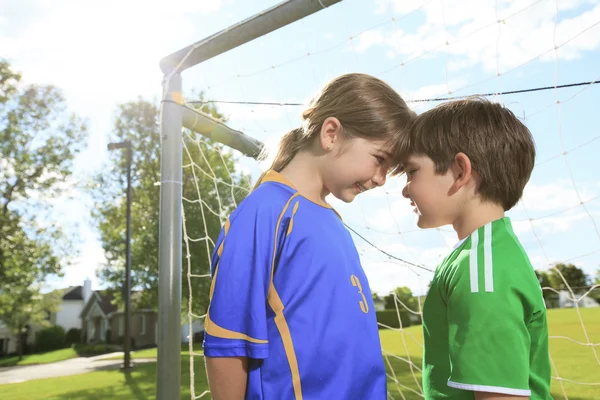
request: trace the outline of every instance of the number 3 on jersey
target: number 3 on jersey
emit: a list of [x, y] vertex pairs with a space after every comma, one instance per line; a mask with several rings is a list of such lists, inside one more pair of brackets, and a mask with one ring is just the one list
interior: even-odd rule
[[358, 288], [358, 292], [361, 296], [363, 298], [359, 302], [361, 310], [365, 313], [368, 313], [368, 303], [366, 298], [362, 290], [362, 287], [360, 282], [357, 276], [353, 275], [351, 275], [351, 281], [353, 286]]

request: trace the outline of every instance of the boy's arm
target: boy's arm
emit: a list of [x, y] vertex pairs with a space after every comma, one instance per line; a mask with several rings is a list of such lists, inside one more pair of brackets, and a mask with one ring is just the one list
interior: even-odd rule
[[475, 400], [514, 400], [527, 399], [530, 397], [524, 396], [515, 396], [495, 393], [483, 392], [474, 392], [475, 398]]
[[248, 378], [248, 361], [247, 357], [205, 357], [206, 361], [206, 368], [211, 395], [214, 400], [242, 400], [245, 398]]

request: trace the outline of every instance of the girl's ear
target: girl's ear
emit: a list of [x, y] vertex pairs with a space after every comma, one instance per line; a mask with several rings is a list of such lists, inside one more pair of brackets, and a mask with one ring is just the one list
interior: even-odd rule
[[322, 150], [328, 152], [334, 148], [335, 143], [339, 141], [341, 136], [341, 123], [337, 118], [333, 117], [328, 117], [323, 123], [321, 127], [319, 138], [319, 142]]

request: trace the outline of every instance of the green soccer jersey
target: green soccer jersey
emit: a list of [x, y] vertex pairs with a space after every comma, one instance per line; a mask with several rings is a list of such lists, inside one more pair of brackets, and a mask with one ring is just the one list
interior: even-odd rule
[[424, 349], [423, 372], [424, 399], [473, 399], [475, 391], [524, 396], [534, 399], [551, 399], [550, 392], [551, 370], [548, 349], [548, 334], [545, 305], [543, 300], [541, 288], [527, 255], [513, 231], [510, 220], [506, 217], [492, 222], [480, 228], [459, 244], [437, 269], [424, 305], [423, 315]]

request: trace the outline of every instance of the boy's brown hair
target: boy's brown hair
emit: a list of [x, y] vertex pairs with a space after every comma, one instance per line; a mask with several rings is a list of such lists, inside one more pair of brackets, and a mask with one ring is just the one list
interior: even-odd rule
[[465, 100], [454, 101], [442, 104], [418, 116], [411, 127], [408, 134], [400, 138], [399, 151], [400, 159], [406, 161], [410, 155], [423, 155], [432, 159], [439, 174], [445, 173], [451, 166], [457, 153], [462, 152], [469, 157], [473, 169], [481, 177], [477, 190], [483, 199], [502, 205], [505, 211], [511, 209], [522, 196], [523, 190], [531, 175], [535, 159], [535, 145], [529, 129], [506, 107], [480, 98], [470, 98]]

